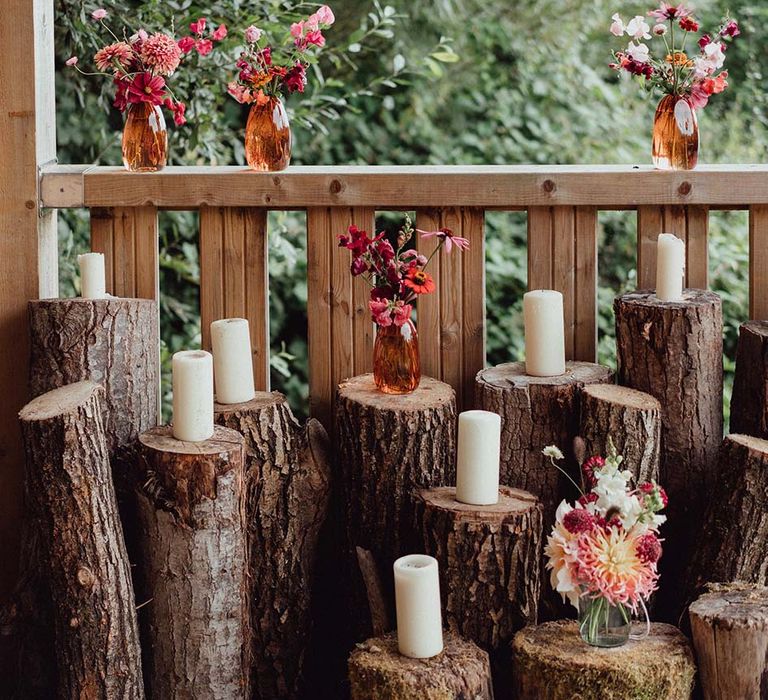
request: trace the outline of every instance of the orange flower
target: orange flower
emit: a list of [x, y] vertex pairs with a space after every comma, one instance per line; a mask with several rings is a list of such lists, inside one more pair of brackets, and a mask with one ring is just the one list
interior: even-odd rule
[[436, 288], [435, 282], [431, 276], [423, 270], [413, 268], [408, 271], [404, 284], [411, 289], [417, 294], [428, 294], [434, 292]]
[[251, 78], [251, 82], [255, 88], [262, 87], [267, 84], [271, 81], [272, 77], [270, 73], [266, 71], [260, 71], [253, 74]]
[[673, 54], [668, 54], [665, 59], [667, 63], [672, 64], [676, 66], [682, 66], [689, 67], [693, 65], [693, 61], [689, 59], [687, 55], [683, 52], [676, 52]]

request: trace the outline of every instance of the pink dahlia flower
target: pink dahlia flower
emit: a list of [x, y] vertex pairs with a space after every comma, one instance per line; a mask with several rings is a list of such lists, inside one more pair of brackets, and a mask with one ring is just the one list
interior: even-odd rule
[[106, 71], [110, 70], [117, 74], [128, 72], [135, 58], [135, 54], [131, 46], [127, 43], [122, 41], [108, 45], [97, 51], [94, 58], [97, 68], [101, 71]]
[[147, 38], [142, 44], [141, 53], [141, 58], [145, 65], [153, 70], [158, 75], [171, 75], [179, 65], [182, 54], [182, 50], [174, 39], [166, 34], [160, 33], [155, 33]]

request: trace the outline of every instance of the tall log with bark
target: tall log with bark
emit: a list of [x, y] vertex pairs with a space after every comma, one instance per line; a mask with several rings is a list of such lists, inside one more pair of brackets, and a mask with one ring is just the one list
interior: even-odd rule
[[768, 439], [768, 321], [750, 321], [743, 324], [740, 328], [736, 359], [736, 367], [730, 409], [730, 428], [732, 432]]
[[242, 436], [233, 430], [217, 426], [211, 439], [196, 443], [177, 441], [169, 428], [156, 428], [141, 435], [137, 460], [142, 588], [147, 603], [139, 611], [146, 641], [148, 682], [152, 697], [197, 700], [249, 697], [250, 641], [246, 591], [248, 566], [244, 518], [244, 442]]
[[111, 476], [103, 414], [103, 389], [93, 382], [83, 381], [53, 390], [34, 399], [20, 413], [26, 456], [26, 493], [31, 527], [26, 534], [34, 539], [23, 548], [26, 553], [40, 559], [25, 562], [26, 568], [38, 567], [36, 581], [45, 587], [36, 591], [35, 601], [52, 602], [48, 624], [53, 628], [58, 672], [56, 695], [61, 698], [142, 698], [144, 693], [134, 595]]
[[303, 429], [295, 419], [284, 396], [276, 392], [259, 394], [250, 402], [239, 404], [215, 404], [216, 423], [239, 432], [245, 438], [245, 515], [248, 556], [248, 591], [251, 634], [251, 686], [254, 697], [268, 699], [298, 697], [302, 688], [304, 659], [312, 628], [310, 605], [315, 581], [319, 534], [327, 514], [330, 491], [330, 473], [328, 436], [321, 424], [312, 418]]

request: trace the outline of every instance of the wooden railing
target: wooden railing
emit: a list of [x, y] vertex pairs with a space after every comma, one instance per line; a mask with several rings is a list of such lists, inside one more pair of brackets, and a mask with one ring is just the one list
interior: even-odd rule
[[251, 321], [257, 388], [269, 388], [267, 210], [307, 210], [308, 322], [311, 412], [329, 422], [334, 389], [342, 379], [370, 370], [374, 332], [367, 309], [367, 288], [349, 275], [349, 253], [336, 245], [336, 236], [352, 224], [373, 231], [376, 209], [416, 210], [416, 225], [424, 230], [447, 226], [471, 241], [470, 250], [461, 256], [443, 256], [433, 268], [439, 292], [419, 299], [418, 318], [424, 373], [444, 380], [456, 388], [461, 407], [471, 404], [473, 377], [485, 364], [484, 216], [487, 210], [526, 210], [528, 219], [528, 282], [530, 288], [554, 288], [564, 292], [567, 356], [576, 360], [596, 359], [597, 223], [599, 210], [637, 210], [638, 287], [654, 286], [656, 238], [661, 231], [673, 232], [687, 242], [687, 287], [708, 286], [708, 221], [710, 209], [749, 209], [750, 250], [749, 286], [751, 318], [768, 318], [768, 166], [707, 166], [692, 172], [662, 172], [629, 166], [337, 167], [296, 167], [280, 173], [254, 173], [239, 167], [172, 167], [155, 174], [129, 174], [118, 167], [54, 166], [44, 170], [41, 185], [42, 205], [53, 208], [87, 207], [91, 212], [92, 249], [106, 253], [109, 291], [117, 295], [153, 297], [158, 294], [158, 209], [200, 210], [201, 314], [204, 347], [209, 347], [208, 324], [225, 316], [245, 316]]

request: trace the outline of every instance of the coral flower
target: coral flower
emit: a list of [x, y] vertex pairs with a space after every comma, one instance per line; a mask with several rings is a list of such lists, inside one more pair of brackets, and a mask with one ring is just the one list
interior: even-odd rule
[[161, 105], [165, 97], [165, 83], [164, 79], [158, 76], [152, 76], [146, 72], [138, 73], [127, 88], [127, 102], [134, 103], [147, 102], [154, 105]]
[[167, 35], [162, 33], [156, 33], [147, 38], [142, 44], [141, 53], [141, 58], [145, 65], [153, 69], [156, 74], [161, 75], [171, 75], [177, 68], [181, 60], [182, 50], [174, 39]]
[[124, 42], [117, 42], [106, 46], [99, 50], [95, 55], [94, 60], [98, 69], [102, 71], [112, 70], [115, 73], [127, 73], [135, 57], [134, 51], [128, 43]]
[[434, 280], [426, 271], [415, 268], [413, 268], [408, 271], [404, 284], [411, 289], [417, 294], [428, 294], [434, 292], [436, 288]]

